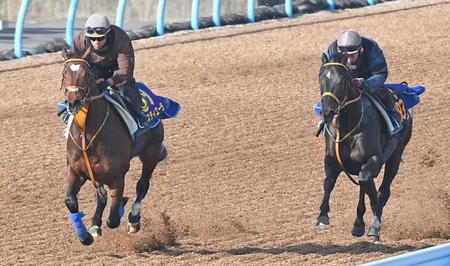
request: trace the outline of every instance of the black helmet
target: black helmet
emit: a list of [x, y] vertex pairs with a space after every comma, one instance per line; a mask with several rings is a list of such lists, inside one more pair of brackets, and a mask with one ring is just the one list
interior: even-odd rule
[[357, 52], [362, 48], [362, 44], [361, 37], [358, 32], [352, 30], [348, 30], [343, 32], [339, 35], [337, 42], [338, 51], [343, 52], [347, 52], [347, 54], [353, 54]]

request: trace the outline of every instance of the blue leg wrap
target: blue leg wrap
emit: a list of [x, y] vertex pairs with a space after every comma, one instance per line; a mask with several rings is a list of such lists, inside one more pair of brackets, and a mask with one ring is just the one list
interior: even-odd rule
[[119, 208], [119, 217], [122, 218], [125, 212], [125, 209], [122, 202], [121, 201]]
[[80, 241], [85, 241], [89, 238], [87, 230], [84, 224], [82, 218], [86, 215], [82, 212], [77, 212], [79, 213], [70, 213], [70, 217], [76, 234]]

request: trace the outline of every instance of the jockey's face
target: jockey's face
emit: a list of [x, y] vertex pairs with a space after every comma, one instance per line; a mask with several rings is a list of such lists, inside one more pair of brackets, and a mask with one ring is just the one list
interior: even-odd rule
[[355, 65], [359, 57], [360, 53], [360, 51], [357, 52], [352, 54], [348, 54], [347, 63], [347, 64], [351, 65]]
[[97, 38], [95, 38], [91, 37], [90, 40], [91, 43], [94, 48], [95, 49], [99, 49], [103, 47], [106, 44], [107, 38], [106, 34], [105, 36]]

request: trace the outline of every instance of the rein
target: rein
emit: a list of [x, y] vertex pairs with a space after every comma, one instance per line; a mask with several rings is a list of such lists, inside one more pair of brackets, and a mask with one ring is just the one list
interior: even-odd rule
[[[106, 114], [100, 126], [94, 134], [92, 138], [88, 144], [86, 138], [86, 129], [84, 124], [86, 117], [83, 118], [83, 125], [79, 124], [77, 119], [74, 120], [78, 128], [82, 131], [80, 136], [81, 138], [81, 145], [77, 143], [69, 128], [69, 135], [71, 139], [78, 149], [82, 151], [83, 156], [88, 172], [90, 178], [93, 184], [96, 189], [100, 186], [95, 177], [93, 171], [87, 152], [98, 135], [106, 123], [110, 113], [110, 108], [108, 103], [107, 108]], [[87, 116], [88, 107], [90, 102], [104, 97], [104, 92], [98, 95], [86, 97], [89, 95], [91, 87], [91, 78], [89, 77], [88, 83], [88, 87], [81, 87], [72, 85], [65, 88], [67, 92], [73, 92], [78, 93], [79, 89], [87, 90], [85, 97], [81, 101], [81, 105], [86, 107], [86, 112], [85, 116]], [[91, 66], [86, 60], [79, 58], [73, 58], [65, 61], [64, 64], [71, 62], [81, 62], [87, 65], [90, 70]]]
[[[333, 136], [326, 123], [325, 125], [325, 129], [328, 134], [335, 143], [335, 148], [336, 158], [341, 168], [347, 176], [355, 185], [359, 185], [359, 182], [354, 179], [344, 166], [342, 160], [340, 156], [340, 143], [349, 137], [358, 129], [361, 124], [364, 113], [363, 103], [361, 102], [362, 94], [359, 90], [359, 96], [351, 100], [347, 101], [342, 104], [339, 98], [333, 93], [328, 91], [322, 94], [321, 98], [328, 97], [326, 96], [333, 98], [338, 104], [337, 112], [333, 118], [332, 125], [336, 132], [336, 137]], [[349, 105], [358, 102], [358, 100], [361, 104], [361, 112], [359, 120], [355, 127], [343, 137], [340, 139], [340, 134], [339, 121], [340, 111]], [[343, 64], [335, 62], [331, 62], [323, 65], [322, 67], [329, 66], [339, 66], [344, 67], [348, 72], [348, 68]]]

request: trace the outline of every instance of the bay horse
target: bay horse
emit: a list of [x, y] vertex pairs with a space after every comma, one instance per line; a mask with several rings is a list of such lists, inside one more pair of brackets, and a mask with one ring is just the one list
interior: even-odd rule
[[[67, 193], [65, 199], [65, 204], [69, 210], [74, 229], [81, 243], [88, 246], [93, 243], [95, 237], [101, 235], [102, 215], [107, 203], [107, 193], [104, 185], [109, 187], [112, 199], [109, 216], [106, 222], [109, 228], [117, 228], [120, 224], [120, 220], [124, 212], [124, 206], [128, 199], [123, 197], [125, 181], [125, 176], [130, 167], [130, 160], [137, 155], [142, 163], [142, 174], [136, 185], [136, 197], [128, 217], [128, 233], [135, 233], [140, 230], [141, 202], [148, 192], [151, 176], [158, 162], [165, 158], [165, 154], [162, 144], [164, 137], [164, 128], [162, 122], [152, 129], [132, 140], [128, 128], [112, 104], [105, 99], [104, 92], [97, 88], [95, 79], [88, 59], [91, 52], [90, 47], [81, 56], [72, 54], [69, 50], [63, 50], [64, 64], [61, 88], [64, 94], [66, 110], [74, 117], [68, 128], [67, 151]], [[96, 208], [89, 231], [85, 227], [82, 220], [84, 213], [79, 211], [77, 195], [83, 185], [89, 179], [96, 187]]]
[[[319, 214], [316, 222], [316, 226], [323, 227], [329, 225], [329, 204], [330, 196], [339, 175], [342, 171], [356, 184], [360, 184], [359, 201], [357, 207], [357, 215], [351, 232], [353, 236], [362, 237], [365, 232], [365, 225], [363, 217], [366, 210], [365, 201], [365, 193], [369, 196], [373, 217], [367, 231], [367, 236], [373, 237], [374, 243], [378, 243], [380, 239], [381, 219], [384, 207], [390, 196], [390, 187], [399, 169], [402, 154], [411, 137], [412, 131], [412, 116], [408, 114], [403, 123], [403, 127], [396, 135], [389, 135], [386, 124], [381, 115], [366, 96], [355, 85], [350, 72], [346, 65], [347, 54], [337, 53], [329, 58], [323, 53], [319, 78], [322, 106], [322, 114], [325, 124], [325, 152], [324, 161], [325, 177], [323, 186], [324, 192]], [[382, 182], [377, 192], [374, 180], [378, 175], [384, 164], [384, 174]], [[359, 183], [353, 179], [352, 175], [357, 175]]]

